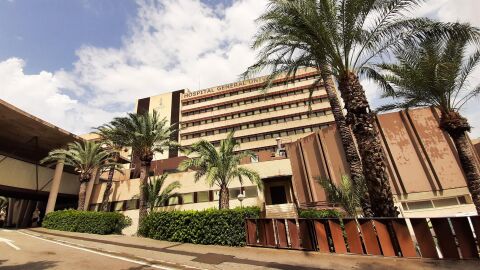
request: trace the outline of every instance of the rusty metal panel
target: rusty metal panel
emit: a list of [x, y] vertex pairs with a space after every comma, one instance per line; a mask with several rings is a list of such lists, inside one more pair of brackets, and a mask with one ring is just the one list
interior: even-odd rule
[[378, 242], [376, 234], [374, 230], [373, 224], [372, 220], [366, 219], [359, 219], [360, 226], [367, 254], [377, 255], [381, 255], [381, 251]]
[[364, 254], [360, 237], [356, 221], [355, 219], [343, 219], [345, 231], [347, 236], [347, 241], [350, 253], [360, 254]]
[[438, 254], [436, 250], [435, 244], [429, 227], [426, 218], [411, 218], [410, 220], [415, 236], [417, 242], [419, 246], [422, 257], [427, 258], [438, 258]]
[[264, 220], [265, 232], [266, 246], [273, 247], [275, 246], [275, 239], [273, 223], [273, 219], [266, 219]]
[[478, 258], [478, 254], [476, 246], [474, 237], [467, 217], [456, 217], [450, 218], [455, 234], [456, 238], [457, 238], [461, 254], [463, 259], [467, 259]]
[[414, 244], [407, 226], [405, 219], [392, 219], [392, 225], [403, 257], [418, 257], [418, 256], [416, 252]]
[[277, 231], [278, 243], [278, 247], [283, 248], [288, 248], [288, 240], [286, 227], [286, 223], [285, 219], [277, 219], [275, 220]]
[[299, 235], [297, 225], [294, 219], [288, 219], [287, 222], [288, 226], [288, 230], [290, 238], [290, 247], [293, 249], [301, 249]]
[[257, 226], [255, 220], [251, 219], [247, 219], [246, 221], [247, 237], [247, 245], [256, 245], [257, 243]]
[[300, 234], [301, 244], [302, 248], [308, 250], [314, 250], [314, 246], [312, 236], [311, 238], [310, 220], [302, 219], [298, 219], [299, 224]]
[[319, 251], [323, 253], [327, 253], [331, 251], [329, 246], [327, 232], [324, 221], [320, 220], [315, 220], [314, 223], [315, 233]]
[[342, 229], [340, 225], [340, 220], [336, 219], [329, 219], [328, 222], [335, 251], [335, 253], [342, 254], [343, 252], [343, 254], [347, 253], [347, 251], [344, 239]]
[[434, 231], [436, 235], [438, 244], [442, 254], [444, 258], [452, 258], [459, 259], [459, 256], [455, 240], [448, 221], [448, 218], [429, 218], [433, 226]]
[[262, 246], [266, 246], [266, 239], [265, 224], [264, 219], [257, 219], [258, 237], [258, 245]]
[[374, 221], [375, 227], [382, 251], [383, 255], [386, 256], [396, 256], [395, 251], [393, 245], [393, 243], [388, 230], [388, 226], [389, 220], [385, 219], [375, 219]]

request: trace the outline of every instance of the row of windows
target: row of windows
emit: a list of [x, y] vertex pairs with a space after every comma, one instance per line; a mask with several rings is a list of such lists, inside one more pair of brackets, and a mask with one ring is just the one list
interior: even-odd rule
[[268, 119], [261, 120], [248, 123], [245, 123], [233, 126], [227, 128], [223, 128], [193, 133], [181, 136], [182, 141], [183, 140], [197, 138], [219, 134], [228, 133], [232, 131], [244, 130], [252, 128], [267, 126], [282, 123], [304, 119], [315, 117], [320, 117], [326, 115], [331, 114], [331, 111], [317, 111], [311, 113], [309, 117], [308, 112], [303, 113], [289, 116], [285, 117], [280, 117]]
[[[240, 137], [235, 138], [242, 143], [258, 141], [268, 139], [283, 137], [289, 136], [297, 134], [302, 134], [316, 131], [320, 129], [328, 126], [328, 123], [324, 123], [322, 124], [313, 125], [309, 126], [305, 126], [297, 128], [288, 129], [271, 132], [269, 132], [258, 134]], [[217, 148], [220, 144], [220, 140], [216, 141], [210, 141]]]
[[[253, 88], [245, 89], [240, 89], [242, 90], [228, 92], [217, 95], [207, 97], [188, 101], [181, 102], [183, 106], [188, 105], [209, 101], [226, 97], [233, 96], [241, 94], [246, 93], [257, 91], [261, 91], [262, 87], [251, 87]], [[289, 83], [294, 83], [296, 82], [309, 80], [315, 78], [319, 78], [319, 76], [317, 75], [309, 75], [311, 76], [299, 77], [294, 80], [285, 81], [274, 83], [272, 83], [271, 87], [273, 87], [281, 85], [286, 85]]]
[[[308, 101], [307, 100], [303, 101], [294, 101], [290, 103], [274, 106], [254, 109], [253, 110], [230, 114], [212, 118], [197, 121], [193, 122], [183, 123], [180, 127], [184, 128], [206, 124], [233, 119], [254, 115], [276, 111], [280, 111], [282, 110], [304, 106], [308, 106]], [[313, 104], [321, 103], [326, 102], [329, 100], [326, 98], [315, 98], [310, 102]]]
[[[179, 205], [204, 202], [217, 201], [219, 200], [219, 190], [212, 191], [203, 191], [180, 194], [180, 197], [171, 198], [165, 206], [172, 205]], [[110, 203], [108, 207], [109, 211], [122, 211], [139, 209], [139, 199], [130, 199], [132, 200], [118, 201]], [[258, 197], [258, 192], [257, 187], [254, 186], [244, 187], [244, 193], [246, 198], [253, 198]], [[242, 190], [239, 188], [229, 188], [229, 194], [230, 200], [235, 200]], [[91, 204], [89, 207], [91, 211], [99, 211], [100, 205], [102, 204]]]
[[[305, 86], [304, 88], [278, 93], [267, 94], [258, 96], [252, 98], [239, 101], [235, 101], [217, 106], [210, 107], [191, 111], [187, 112], [182, 112], [182, 116], [187, 116], [199, 114], [229, 108], [260, 102], [271, 100], [279, 99], [284, 97], [296, 95], [309, 92], [309, 86]], [[321, 89], [317, 87], [314, 91]]]

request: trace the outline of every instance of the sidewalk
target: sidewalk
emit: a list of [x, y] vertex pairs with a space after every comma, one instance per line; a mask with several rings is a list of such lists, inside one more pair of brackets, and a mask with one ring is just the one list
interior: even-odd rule
[[190, 244], [174, 243], [144, 238], [119, 235], [108, 235], [104, 236], [98, 235], [57, 231], [40, 228], [24, 230], [23, 231], [48, 239], [66, 242], [94, 250], [123, 256], [134, 259], [140, 259], [155, 262], [169, 263], [173, 265], [180, 265], [187, 268], [214, 269], [338, 269], [387, 269], [391, 270], [410, 269], [460, 269], [464, 270], [471, 269], [479, 269], [480, 261], [476, 260], [457, 261], [396, 258], [389, 258], [377, 256], [342, 255], [332, 254], [324, 254], [317, 252], [306, 252], [290, 250], [244, 247], [209, 246]]

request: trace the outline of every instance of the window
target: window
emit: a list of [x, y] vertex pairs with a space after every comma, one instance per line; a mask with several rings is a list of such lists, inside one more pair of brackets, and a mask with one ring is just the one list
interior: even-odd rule
[[179, 204], [179, 200], [178, 197], [171, 197], [173, 198], [169, 198], [168, 203], [168, 205], [177, 205]]
[[215, 190], [214, 192], [213, 190], [213, 199], [214, 201], [218, 201], [219, 199], [219, 195], [220, 191], [219, 190]]
[[193, 203], [194, 201], [194, 193], [186, 193], [188, 194], [183, 194], [182, 196], [182, 200], [183, 204]]
[[244, 194], [245, 192], [245, 197], [250, 198], [257, 197], [258, 195], [258, 191], [257, 187], [253, 186], [248, 186], [250, 187], [245, 187]]
[[230, 188], [229, 191], [229, 196], [230, 200], [232, 200], [237, 199], [237, 198], [240, 193], [240, 188]]
[[200, 202], [208, 202], [209, 200], [209, 191], [200, 191], [202, 192], [197, 192], [197, 201]]
[[137, 202], [139, 201], [135, 199], [130, 200], [126, 201], [126, 205], [127, 204], [125, 208], [127, 209], [125, 210], [131, 210], [138, 209]]
[[258, 155], [255, 155], [250, 158], [251, 159], [251, 163], [258, 163], [259, 162], [259, 158]]
[[428, 201], [424, 201], [410, 202], [407, 203], [408, 207], [409, 210], [413, 210], [429, 208], [433, 208], [432, 202], [429, 199]]
[[114, 209], [112, 210], [117, 211], [122, 211], [123, 209], [123, 207], [124, 201], [118, 201], [120, 202], [115, 202], [114, 205]]

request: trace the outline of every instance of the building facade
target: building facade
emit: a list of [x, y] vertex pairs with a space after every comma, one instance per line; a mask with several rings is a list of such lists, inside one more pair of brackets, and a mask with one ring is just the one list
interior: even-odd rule
[[[250, 183], [233, 183], [230, 187], [230, 203], [231, 207], [253, 205], [260, 206], [266, 217], [296, 217], [298, 208], [320, 208], [329, 207], [322, 189], [315, 179], [326, 178], [338, 182], [344, 174], [348, 174], [348, 168], [325, 91], [319, 82], [318, 71], [311, 69], [301, 70], [294, 78], [277, 77], [267, 90], [262, 91], [267, 77], [258, 78], [195, 91], [181, 90], [137, 100], [136, 113], [159, 111], [172, 124], [178, 123], [179, 131], [171, 137], [185, 147], [200, 139], [205, 139], [217, 145], [231, 131], [235, 131], [235, 137], [240, 143], [239, 151], [251, 150], [257, 153], [257, 157], [250, 160], [244, 160], [242, 165], [258, 171], [263, 181], [263, 190]], [[450, 216], [474, 213], [474, 209], [458, 159], [455, 148], [447, 134], [439, 129], [437, 112], [431, 107], [379, 115], [377, 121], [388, 163], [388, 170], [397, 205], [404, 216]], [[170, 173], [167, 182], [178, 180], [183, 186], [178, 190], [182, 197], [170, 201], [166, 209], [204, 209], [218, 206], [218, 187], [210, 187], [203, 182], [194, 182], [194, 171], [179, 172], [176, 168], [186, 157], [176, 151], [170, 151], [160, 155], [156, 155], [152, 164], [152, 174]], [[133, 155], [132, 166], [122, 175], [116, 173], [113, 192], [110, 196], [111, 210], [122, 211], [131, 216], [135, 224], [138, 214], [138, 161]], [[92, 191], [90, 210], [98, 209], [105, 186], [101, 176]], [[245, 194], [245, 199], [242, 203], [236, 199], [239, 193]], [[312, 90], [312, 103], [309, 109], [309, 98]]]

